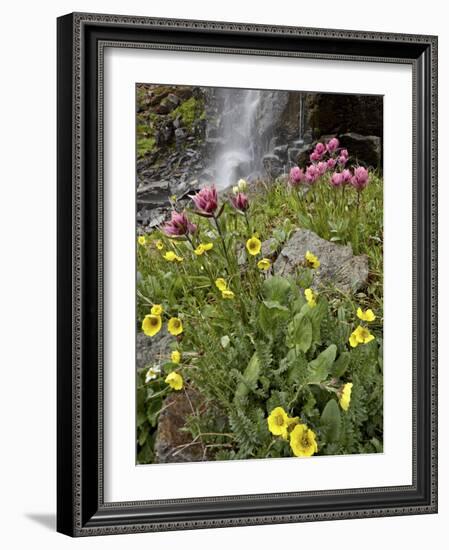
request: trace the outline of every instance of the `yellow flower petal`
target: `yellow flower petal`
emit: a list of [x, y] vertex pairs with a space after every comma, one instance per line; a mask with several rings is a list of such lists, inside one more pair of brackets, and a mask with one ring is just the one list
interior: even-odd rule
[[171, 361], [174, 363], [179, 364], [181, 361], [181, 354], [178, 350], [174, 350], [171, 354]]
[[267, 419], [268, 427], [269, 431], [274, 435], [283, 437], [287, 435], [288, 425], [288, 421], [289, 417], [285, 411], [282, 407], [277, 407], [273, 409]]
[[227, 289], [222, 291], [222, 297], [225, 299], [234, 299], [235, 297], [235, 295], [233, 291]]
[[316, 306], [316, 296], [312, 289], [309, 288], [304, 290], [304, 294], [307, 302], [310, 308], [312, 308]]
[[320, 267], [320, 262], [317, 257], [312, 252], [308, 250], [305, 255], [305, 258], [307, 266], [316, 269]]
[[145, 335], [152, 337], [156, 335], [161, 329], [162, 325], [162, 320], [160, 316], [151, 314], [150, 315], [146, 315], [142, 322], [142, 329]]
[[159, 250], [163, 250], [164, 246], [163, 242], [161, 240], [157, 240], [155, 243], [156, 248]]
[[363, 321], [370, 322], [374, 321], [377, 318], [371, 309], [367, 309], [366, 311], [361, 311], [363, 310], [359, 307], [357, 310], [357, 317]]
[[224, 278], [217, 278], [215, 282], [216, 287], [221, 291], [227, 290], [227, 284]]
[[259, 254], [261, 249], [261, 241], [255, 236], [253, 236], [253, 237], [247, 240], [246, 245], [247, 251], [248, 249], [249, 254], [254, 256]]
[[162, 315], [163, 311], [163, 309], [162, 305], [158, 304], [154, 304], [151, 309], [151, 314], [156, 315]]
[[143, 235], [142, 235], [138, 237], [138, 241], [139, 245], [144, 246], [146, 243], [146, 237]]
[[347, 383], [342, 387], [340, 399], [339, 400], [341, 408], [346, 412], [349, 408], [351, 397], [351, 393], [353, 385], [352, 383]]
[[165, 378], [165, 382], [173, 389], [177, 391], [181, 390], [184, 386], [184, 382], [182, 377], [179, 373], [173, 372], [172, 372], [168, 374], [169, 375]]
[[318, 448], [316, 440], [316, 434], [304, 424], [297, 424], [290, 434], [290, 446], [295, 456], [300, 457], [307, 457], [311, 456], [317, 452]]
[[257, 267], [261, 270], [266, 270], [270, 269], [271, 265], [271, 261], [267, 258], [262, 258], [264, 259], [259, 260], [257, 264]]
[[183, 331], [183, 326], [182, 322], [179, 318], [175, 317], [173, 317], [168, 321], [168, 325], [167, 326], [168, 330], [172, 335], [176, 336], [182, 333]]
[[350, 335], [349, 342], [352, 348], [353, 347], [357, 347], [359, 342], [358, 342], [356, 334], [354, 334], [354, 332]]

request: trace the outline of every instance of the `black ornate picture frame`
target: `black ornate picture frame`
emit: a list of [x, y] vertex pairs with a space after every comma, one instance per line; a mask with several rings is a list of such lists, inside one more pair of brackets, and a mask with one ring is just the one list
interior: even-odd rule
[[[431, 36], [272, 26], [75, 13], [58, 18], [58, 389], [58, 472], [57, 530], [71, 536], [80, 536], [279, 523], [431, 513], [437, 513], [437, 37]], [[260, 494], [153, 501], [149, 493], [147, 501], [109, 503], [104, 501], [103, 482], [103, 158], [103, 57], [105, 45], [264, 56], [409, 64], [413, 73], [413, 396], [413, 484], [401, 486], [275, 494], [265, 494], [262, 484]]]

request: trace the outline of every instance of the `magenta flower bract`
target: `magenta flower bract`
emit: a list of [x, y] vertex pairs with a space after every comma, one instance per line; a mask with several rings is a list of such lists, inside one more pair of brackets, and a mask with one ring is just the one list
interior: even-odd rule
[[231, 202], [235, 209], [240, 210], [240, 211], [245, 212], [249, 207], [249, 201], [247, 196], [243, 193], [240, 192], [231, 198]]
[[289, 175], [289, 181], [290, 185], [295, 186], [302, 182], [304, 178], [304, 173], [302, 169], [296, 166], [292, 168], [291, 169]]
[[328, 165], [327, 167], [327, 162], [323, 161], [317, 163], [316, 167], [320, 176], [325, 175], [323, 174], [327, 171]]
[[346, 158], [347, 160], [349, 156], [348, 150], [346, 149], [342, 149], [340, 152], [340, 156], [342, 156]]
[[218, 204], [218, 199], [217, 192], [215, 186], [211, 186], [209, 187], [205, 187], [197, 193], [191, 197], [197, 209], [204, 214], [213, 215], [217, 208]]
[[327, 168], [329, 169], [333, 169], [336, 165], [337, 162], [336, 159], [332, 158], [329, 158], [327, 161]]
[[347, 162], [348, 161], [348, 157], [341, 155], [338, 158], [338, 163], [340, 166], [344, 166]]
[[339, 187], [343, 182], [342, 172], [334, 172], [332, 175], [330, 182], [332, 186], [337, 187]]
[[326, 147], [323, 143], [319, 142], [318, 142], [315, 147], [315, 148], [314, 152], [321, 156], [326, 152]]
[[327, 150], [329, 153], [333, 153], [339, 146], [339, 140], [336, 138], [332, 138], [327, 144], [326, 146]]
[[363, 189], [367, 186], [369, 177], [369, 174], [367, 169], [363, 167], [358, 167], [354, 169], [354, 174], [351, 180], [351, 184], [359, 191]]
[[311, 162], [319, 161], [321, 159], [321, 155], [315, 151], [310, 154], [309, 158]]
[[352, 175], [351, 171], [349, 169], [345, 169], [341, 172], [342, 178], [342, 183], [347, 183], [351, 181]]
[[162, 229], [167, 236], [183, 236], [195, 233], [197, 229], [197, 226], [189, 221], [185, 213], [183, 212], [181, 213], [173, 210], [171, 214], [171, 220], [165, 223]]
[[315, 183], [320, 176], [320, 174], [319, 170], [316, 165], [313, 164], [308, 166], [306, 170], [305, 177], [306, 182], [310, 183], [311, 184]]

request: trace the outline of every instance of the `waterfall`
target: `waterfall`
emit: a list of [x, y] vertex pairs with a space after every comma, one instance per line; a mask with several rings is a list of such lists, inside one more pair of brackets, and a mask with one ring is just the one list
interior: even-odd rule
[[262, 93], [260, 90], [249, 90], [221, 89], [223, 106], [220, 132], [223, 144], [218, 148], [214, 161], [214, 168], [216, 184], [220, 190], [236, 183], [239, 178], [246, 177], [259, 168], [260, 162], [258, 147], [257, 116]]

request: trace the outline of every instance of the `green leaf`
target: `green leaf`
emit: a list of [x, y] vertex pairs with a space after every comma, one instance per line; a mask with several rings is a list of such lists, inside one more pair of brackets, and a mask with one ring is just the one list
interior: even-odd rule
[[335, 344], [331, 344], [328, 348], [319, 354], [317, 358], [309, 362], [309, 369], [308, 384], [319, 384], [325, 380], [329, 375], [336, 356], [337, 348]]
[[279, 302], [281, 305], [287, 304], [289, 295], [291, 290], [291, 283], [286, 278], [279, 276], [273, 276], [265, 280], [263, 284], [263, 294], [266, 300], [275, 302]]
[[243, 374], [242, 380], [237, 386], [235, 394], [235, 400], [238, 402], [244, 401], [250, 390], [255, 390], [256, 388], [260, 373], [260, 363], [259, 358], [256, 351], [251, 358]]
[[335, 362], [332, 368], [332, 376], [338, 378], [342, 376], [348, 368], [350, 359], [350, 353], [348, 352], [342, 352], [338, 358]]
[[307, 368], [308, 364], [304, 354], [300, 351], [295, 349], [291, 349], [287, 355], [287, 360], [290, 366], [289, 367], [287, 377], [288, 384], [291, 386], [298, 386], [303, 384], [307, 376]]
[[267, 336], [273, 336], [277, 327], [278, 321], [287, 318], [289, 314], [289, 309], [281, 305], [278, 301], [266, 300], [259, 305], [259, 323], [260, 327]]
[[290, 347], [297, 346], [302, 352], [306, 353], [312, 344], [312, 324], [310, 320], [306, 315], [298, 313], [288, 325], [287, 344]]
[[323, 435], [327, 443], [331, 443], [335, 442], [339, 440], [340, 434], [341, 419], [339, 407], [335, 399], [330, 399], [326, 405], [322, 413], [321, 418], [321, 426]]

